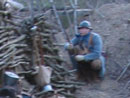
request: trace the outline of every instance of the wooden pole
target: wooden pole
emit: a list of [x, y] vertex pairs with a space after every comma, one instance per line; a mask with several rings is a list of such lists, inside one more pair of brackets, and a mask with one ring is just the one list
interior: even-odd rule
[[62, 32], [63, 33], [65, 34], [67, 41], [71, 42], [70, 41], [69, 36], [68, 35], [65, 31], [62, 24], [59, 16], [57, 12], [56, 7], [54, 3], [54, 0], [50, 0], [50, 2], [52, 5], [52, 7], [54, 11], [54, 13], [56, 17], [58, 24], [59, 25]]
[[116, 81], [119, 81], [121, 78], [125, 73], [130, 66], [130, 63], [128, 63], [126, 67], [124, 69], [120, 75], [117, 79]]
[[68, 20], [69, 26], [68, 25], [69, 29], [69, 33], [70, 31], [71, 33], [75, 31], [73, 30], [72, 26], [72, 22], [68, 11], [67, 10], [65, 3], [65, 0], [62, 0], [64, 8], [65, 13]]
[[62, 0], [64, 8], [64, 10], [66, 14], [70, 27], [72, 24], [69, 14], [66, 7], [65, 2], [66, 1]]
[[78, 33], [77, 28], [77, 10], [76, 12], [78, 2], [76, 1], [78, 0], [75, 0], [74, 3], [74, 28], [76, 35]]

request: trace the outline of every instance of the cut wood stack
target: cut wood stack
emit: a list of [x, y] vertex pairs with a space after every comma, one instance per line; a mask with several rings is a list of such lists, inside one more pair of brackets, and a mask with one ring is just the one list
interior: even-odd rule
[[[66, 76], [71, 75], [69, 74], [75, 71], [69, 71], [62, 66], [64, 60], [62, 60], [58, 54], [58, 47], [54, 44], [56, 43], [54, 39], [53, 40], [53, 35], [55, 34], [54, 30], [48, 21], [48, 20], [44, 14], [35, 14], [34, 19], [32, 19], [29, 17], [24, 17], [20, 19], [19, 18], [19, 22], [13, 21], [18, 19], [6, 20], [6, 25], [1, 24], [0, 29], [0, 68], [1, 72], [5, 71], [6, 70], [10, 70], [15, 72], [21, 77], [23, 77], [21, 81], [22, 85], [22, 91], [25, 91], [37, 98], [48, 98], [48, 96], [58, 95], [62, 95], [66, 97], [67, 98], [74, 98], [74, 94], [75, 89], [79, 87], [79, 85], [83, 85], [83, 83], [74, 82], [70, 80], [70, 81], [66, 79]], [[43, 55], [44, 61], [45, 66], [50, 66], [53, 70], [53, 71], [51, 79], [51, 84], [54, 90], [54, 92], [47, 92], [41, 91], [42, 87], [37, 86], [35, 82], [34, 78], [37, 73], [35, 67], [40, 65], [39, 62], [39, 58], [40, 60], [42, 54], [45, 54]], [[37, 26], [37, 30], [35, 32], [30, 29], [34, 26]], [[40, 49], [40, 53], [38, 57], [37, 51], [39, 51]], [[25, 86], [28, 82], [29, 84]], [[30, 87], [25, 87], [28, 86]], [[59, 98], [61, 97], [56, 97]]]

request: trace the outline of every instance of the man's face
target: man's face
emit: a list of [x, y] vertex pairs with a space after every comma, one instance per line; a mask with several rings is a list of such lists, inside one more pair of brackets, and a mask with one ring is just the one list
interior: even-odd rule
[[79, 31], [80, 35], [83, 36], [89, 33], [90, 31], [90, 29], [86, 28], [80, 28]]

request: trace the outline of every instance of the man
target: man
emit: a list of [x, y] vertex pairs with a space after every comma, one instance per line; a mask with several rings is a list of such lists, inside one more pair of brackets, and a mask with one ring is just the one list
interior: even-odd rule
[[[74, 54], [74, 56], [71, 56], [71, 57], [73, 61], [73, 62], [78, 70], [78, 71], [81, 75], [80, 76], [84, 77], [88, 77], [84, 74], [87, 72], [91, 70], [91, 71], [96, 72], [97, 72], [98, 76], [98, 77], [102, 79], [104, 77], [105, 69], [105, 60], [103, 56], [102, 55], [102, 40], [99, 34], [92, 32], [91, 22], [90, 24], [90, 22], [85, 20], [81, 22], [78, 28], [79, 32], [71, 41], [70, 43], [66, 43], [65, 46], [66, 49], [71, 50], [75, 48], [75, 46], [79, 46], [80, 48], [79, 52], [77, 53], [79, 54]], [[87, 74], [91, 75], [91, 73], [89, 73]]]

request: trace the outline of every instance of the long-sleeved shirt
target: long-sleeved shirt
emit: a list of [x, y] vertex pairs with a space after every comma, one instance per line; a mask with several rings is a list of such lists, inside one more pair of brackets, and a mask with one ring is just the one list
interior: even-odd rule
[[[100, 58], [102, 50], [102, 40], [100, 35], [96, 33], [90, 32], [89, 33], [83, 36], [77, 35], [71, 40], [71, 42], [74, 46], [77, 45], [78, 45], [82, 42], [87, 49], [88, 47], [88, 50], [91, 51], [87, 54], [85, 54], [85, 61], [94, 60]], [[90, 45], [89, 42], [91, 33], [92, 35], [92, 42]], [[89, 46], [88, 45], [89, 43]]]

